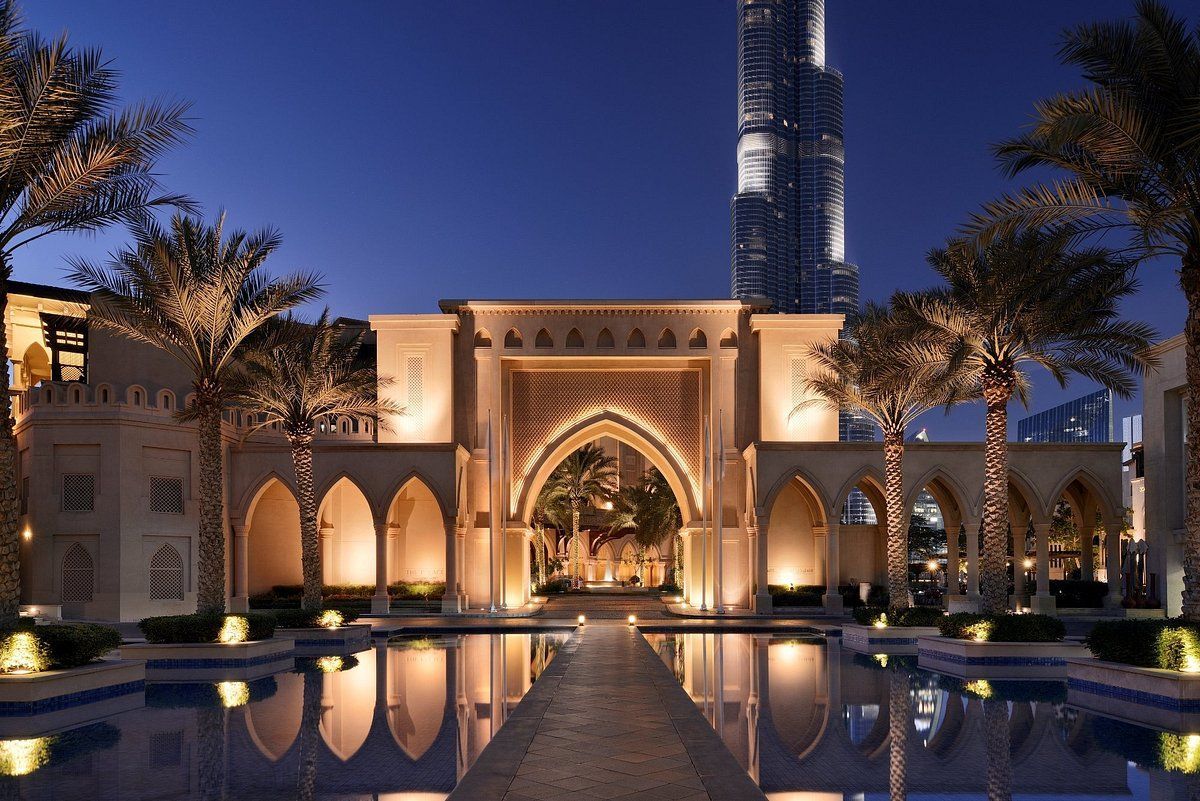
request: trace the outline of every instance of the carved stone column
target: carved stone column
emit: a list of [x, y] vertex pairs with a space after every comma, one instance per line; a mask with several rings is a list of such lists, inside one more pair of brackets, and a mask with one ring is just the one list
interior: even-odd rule
[[232, 524], [233, 540], [233, 594], [230, 601], [230, 612], [245, 612], [249, 610], [248, 603], [248, 550], [247, 527], [244, 523], [236, 522]]
[[1050, 523], [1040, 523], [1034, 525], [1036, 542], [1036, 593], [1031, 598], [1031, 608], [1034, 613], [1043, 614], [1054, 614], [1056, 610], [1056, 600], [1050, 592], [1049, 583], [1050, 554], [1049, 545]]
[[445, 542], [445, 589], [442, 599], [442, 613], [458, 614], [462, 611], [460, 604], [458, 569], [458, 531], [457, 520], [447, 518], [444, 522]]
[[843, 609], [843, 601], [839, 591], [840, 577], [840, 523], [836, 521], [831, 521], [826, 528], [825, 543], [826, 547], [825, 574], [826, 592], [822, 599], [825, 610], [831, 613], [841, 613]]
[[372, 614], [386, 614], [390, 608], [390, 602], [387, 585], [388, 567], [388, 537], [389, 525], [385, 522], [375, 522], [376, 557], [376, 586], [371, 605]]

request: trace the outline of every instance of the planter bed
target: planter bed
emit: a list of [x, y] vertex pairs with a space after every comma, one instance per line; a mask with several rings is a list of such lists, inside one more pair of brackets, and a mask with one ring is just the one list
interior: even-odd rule
[[239, 643], [181, 643], [159, 644], [140, 643], [124, 645], [120, 649], [122, 658], [146, 660], [146, 680], [151, 681], [248, 681], [289, 668], [293, 665], [294, 642], [290, 639], [273, 638]]
[[339, 655], [356, 652], [369, 645], [371, 641], [371, 626], [367, 624], [347, 624], [337, 627], [277, 628], [275, 632], [276, 638], [293, 640], [295, 653], [301, 655]]
[[1067, 674], [1067, 659], [1086, 657], [1088, 652], [1082, 644], [1075, 642], [982, 642], [935, 636], [921, 636], [918, 640], [918, 666], [964, 678], [1065, 678]]
[[842, 626], [842, 642], [848, 648], [857, 652], [872, 654], [878, 653], [885, 654], [916, 655], [919, 637], [937, 636], [939, 630], [935, 627], [915, 626], [891, 626], [880, 628], [853, 623], [847, 623]]
[[145, 701], [145, 663], [137, 660], [104, 660], [77, 667], [25, 674], [0, 676], [0, 738], [35, 736], [55, 730], [81, 724], [114, 714], [142, 707]]
[[1182, 733], [1200, 733], [1200, 674], [1136, 666], [1087, 658], [1068, 660], [1067, 682], [1069, 703], [1090, 712], [1123, 719], [1135, 723]]

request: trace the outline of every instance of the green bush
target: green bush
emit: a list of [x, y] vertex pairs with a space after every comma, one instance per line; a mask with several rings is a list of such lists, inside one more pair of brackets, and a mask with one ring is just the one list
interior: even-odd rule
[[[139, 621], [139, 628], [149, 643], [158, 644], [181, 643], [211, 643], [216, 642], [224, 622], [225, 614], [198, 614], [149, 617]], [[249, 626], [248, 639], [252, 641], [269, 639], [273, 636], [277, 621], [273, 615], [264, 613], [242, 613], [234, 616], [245, 618]]]
[[942, 636], [957, 639], [974, 639], [981, 638], [989, 642], [1060, 642], [1065, 635], [1065, 627], [1059, 619], [1044, 615], [1028, 614], [1013, 614], [991, 615], [975, 613], [958, 613], [942, 617], [937, 624]]
[[768, 585], [768, 592], [772, 597], [773, 605], [777, 607], [817, 607], [822, 605], [822, 600], [825, 590], [824, 586], [814, 585]]
[[121, 637], [117, 630], [103, 625], [80, 623], [61, 623], [32, 626], [32, 622], [21, 621], [18, 626], [0, 632], [0, 639], [7, 640], [8, 636], [18, 631], [31, 632], [37, 639], [50, 669], [60, 669], [76, 667], [95, 661], [121, 645]]
[[567, 578], [557, 578], [548, 580], [535, 588], [535, 594], [539, 595], [554, 594], [560, 594], [569, 591], [571, 587], [571, 581]]
[[[324, 610], [284, 609], [278, 609], [271, 613], [275, 619], [275, 625], [279, 628], [316, 628], [320, 627], [319, 619]], [[338, 608], [335, 610], [342, 614], [344, 625], [354, 622], [360, 614], [356, 611]]]
[[658, 590], [661, 594], [670, 595], [678, 595], [682, 594], [682, 588], [676, 584], [670, 583], [664, 583], [658, 586]]
[[[370, 584], [323, 585], [322, 594], [325, 608], [369, 608], [369, 603], [375, 592], [375, 585]], [[275, 585], [269, 591], [252, 595], [250, 601], [255, 608], [283, 608], [298, 607], [303, 594], [303, 585]], [[441, 597], [445, 591], [445, 582], [396, 582], [387, 586], [390, 600], [432, 600]]]
[[913, 607], [901, 610], [894, 610], [890, 612], [884, 608], [869, 606], [860, 606], [852, 609], [852, 615], [855, 621], [862, 625], [873, 626], [882, 614], [887, 613], [886, 625], [896, 627], [930, 627], [937, 626], [944, 616], [942, 609], [935, 607]]
[[1197, 645], [1200, 641], [1200, 626], [1178, 619], [1159, 619], [1155, 620], [1118, 620], [1097, 622], [1083, 642], [1097, 659], [1142, 667], [1179, 670], [1183, 665], [1185, 653], [1191, 650], [1193, 657], [1197, 656]]
[[1049, 585], [1050, 592], [1056, 599], [1058, 608], [1102, 608], [1109, 588], [1105, 582], [1076, 580], [1050, 580]]

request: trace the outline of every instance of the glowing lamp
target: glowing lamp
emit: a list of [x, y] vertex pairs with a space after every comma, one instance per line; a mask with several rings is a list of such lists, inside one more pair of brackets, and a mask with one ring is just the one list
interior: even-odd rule
[[49, 667], [49, 657], [44, 645], [31, 631], [18, 631], [8, 636], [0, 645], [0, 674], [25, 674], [43, 671]]
[[586, 615], [580, 614], [577, 619], [578, 626], [583, 626], [586, 622]]
[[637, 623], [637, 616], [632, 614], [628, 616], [628, 626], [635, 626]]
[[249, 686], [246, 682], [238, 681], [227, 681], [216, 684], [217, 690], [223, 707], [230, 708], [242, 706], [248, 703], [250, 698]]
[[26, 527], [22, 533], [23, 538], [28, 541], [32, 538], [32, 532], [30, 528]]
[[218, 636], [218, 642], [225, 644], [233, 644], [246, 642], [249, 635], [249, 624], [247, 619], [243, 617], [229, 615], [224, 618], [223, 624]]
[[1024, 569], [1028, 570], [1034, 568], [1034, 560], [1030, 558], [1026, 558], [1023, 563]]
[[316, 659], [316, 667], [323, 673], [335, 673], [341, 671], [344, 666], [344, 659], [340, 656], [323, 656]]
[[340, 627], [344, 622], [344, 616], [340, 611], [332, 609], [322, 611], [317, 623], [322, 627], [333, 629]]
[[931, 573], [935, 572], [938, 568], [938, 562], [935, 560], [930, 560], [927, 564], [927, 570]]
[[11, 777], [25, 776], [33, 772], [50, 760], [50, 747], [53, 737], [37, 737], [39, 738], [6, 740], [0, 741], [0, 775]]

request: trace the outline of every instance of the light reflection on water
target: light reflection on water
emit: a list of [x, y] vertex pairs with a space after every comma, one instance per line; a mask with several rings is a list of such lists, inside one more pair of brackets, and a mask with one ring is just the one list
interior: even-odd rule
[[1200, 798], [1200, 736], [1166, 734], [1067, 707], [1064, 682], [964, 682], [916, 668], [914, 656], [878, 660], [843, 650], [838, 640], [743, 634], [646, 634], [648, 640], [747, 772], [774, 801], [835, 801], [843, 798], [960, 796], [1005, 801], [1014, 797], [1182, 800]]
[[102, 722], [33, 740], [0, 741], [0, 797], [30, 799], [232, 799], [250, 801], [285, 799], [388, 799], [392, 801], [431, 801], [445, 797], [499, 729], [568, 635], [505, 633], [402, 638], [370, 647], [351, 657], [296, 659], [296, 669], [251, 682], [148, 684], [145, 708], [109, 717]]

